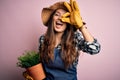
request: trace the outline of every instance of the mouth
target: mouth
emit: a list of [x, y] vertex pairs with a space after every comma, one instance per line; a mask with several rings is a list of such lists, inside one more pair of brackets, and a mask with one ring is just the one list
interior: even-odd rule
[[63, 26], [63, 23], [60, 21], [56, 21], [56, 25]]

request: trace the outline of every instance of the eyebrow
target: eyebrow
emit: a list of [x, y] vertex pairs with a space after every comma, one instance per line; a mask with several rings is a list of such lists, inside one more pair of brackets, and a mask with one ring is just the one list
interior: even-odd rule
[[58, 11], [54, 12], [57, 13], [62, 14]]

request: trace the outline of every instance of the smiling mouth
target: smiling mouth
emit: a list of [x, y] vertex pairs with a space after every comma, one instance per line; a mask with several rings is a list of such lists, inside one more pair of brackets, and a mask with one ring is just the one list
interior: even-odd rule
[[58, 21], [57, 20], [56, 25], [58, 25], [62, 26], [64, 24], [62, 22]]

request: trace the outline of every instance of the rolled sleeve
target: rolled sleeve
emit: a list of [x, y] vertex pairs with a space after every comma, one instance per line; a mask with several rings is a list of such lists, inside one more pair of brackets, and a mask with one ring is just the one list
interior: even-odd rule
[[83, 40], [81, 44], [79, 44], [79, 49], [83, 51], [84, 52], [91, 54], [91, 55], [99, 53], [100, 51], [101, 46], [100, 45], [97, 41], [97, 39], [93, 39], [95, 40], [92, 42], [90, 42]]
[[91, 54], [91, 55], [96, 54], [100, 52], [101, 45], [98, 43], [97, 39], [94, 38], [94, 41], [92, 42], [85, 41], [81, 33], [77, 32], [75, 34], [75, 39], [76, 47], [78, 50], [78, 51], [82, 50], [84, 52]]

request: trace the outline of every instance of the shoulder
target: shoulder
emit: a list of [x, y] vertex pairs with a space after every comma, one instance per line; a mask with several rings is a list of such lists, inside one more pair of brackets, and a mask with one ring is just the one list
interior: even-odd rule
[[45, 34], [41, 35], [39, 39], [39, 43], [43, 43], [45, 38], [45, 35], [43, 35]]

